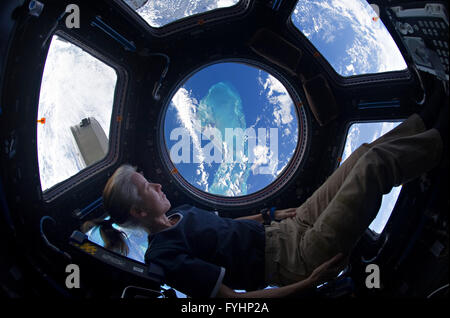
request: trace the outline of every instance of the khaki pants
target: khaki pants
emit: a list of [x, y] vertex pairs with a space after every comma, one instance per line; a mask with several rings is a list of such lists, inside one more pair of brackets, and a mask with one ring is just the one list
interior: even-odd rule
[[432, 169], [438, 164], [442, 150], [442, 141], [437, 129], [426, 130], [421, 118], [415, 113], [401, 124], [372, 143], [361, 145], [327, 180], [309, 199], [296, 210], [296, 217], [266, 226], [266, 236], [265, 267], [266, 283], [280, 286], [302, 280], [309, 276], [314, 269], [340, 252], [348, 254], [376, 216], [381, 204], [382, 195], [390, 192], [391, 188], [411, 180]]

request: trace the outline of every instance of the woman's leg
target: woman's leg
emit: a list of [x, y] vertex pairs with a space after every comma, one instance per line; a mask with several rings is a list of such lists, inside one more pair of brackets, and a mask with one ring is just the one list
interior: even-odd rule
[[346, 160], [342, 164], [328, 179], [304, 204], [297, 208], [297, 214], [295, 218], [289, 219], [285, 219], [281, 222], [272, 222], [271, 226], [266, 227], [266, 282], [279, 285], [283, 285], [306, 278], [308, 273], [302, 257], [299, 253], [299, 245], [306, 231], [312, 227], [321, 214], [328, 206], [342, 185], [352, 169], [361, 157], [372, 147], [384, 142], [405, 136], [413, 135], [424, 131], [424, 127], [423, 123], [418, 115], [414, 114], [401, 124], [372, 143], [363, 145], [353, 152], [351, 156]]
[[368, 150], [377, 145], [397, 138], [414, 135], [426, 130], [423, 122], [419, 115], [413, 114], [402, 123], [370, 144], [364, 144], [354, 151], [328, 179], [323, 185], [318, 188], [304, 204], [297, 208], [297, 221], [306, 226], [312, 226], [319, 216], [325, 210], [336, 194], [356, 163]]
[[388, 193], [392, 187], [408, 181], [434, 168], [439, 162], [442, 151], [442, 138], [435, 128], [415, 135], [392, 139], [376, 144], [371, 148], [356, 162], [341, 186], [328, 205], [314, 223], [313, 227], [306, 231], [300, 243], [300, 254], [309, 272], [338, 253], [349, 253], [354, 245], [370, 224], [376, 215], [380, 206], [382, 195]]

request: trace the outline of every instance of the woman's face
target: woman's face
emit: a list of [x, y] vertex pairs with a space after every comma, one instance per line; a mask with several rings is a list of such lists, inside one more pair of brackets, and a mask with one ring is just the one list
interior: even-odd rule
[[139, 196], [141, 197], [144, 209], [150, 212], [154, 218], [155, 217], [165, 214], [171, 207], [170, 201], [166, 197], [162, 189], [162, 185], [148, 182], [144, 176], [139, 173], [135, 172], [131, 177], [131, 181], [137, 186]]

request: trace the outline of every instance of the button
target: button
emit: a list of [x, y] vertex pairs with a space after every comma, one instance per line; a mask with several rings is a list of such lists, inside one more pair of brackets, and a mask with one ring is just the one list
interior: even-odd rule
[[443, 47], [443, 45], [442, 41], [439, 40], [438, 42], [440, 47]]
[[422, 29], [422, 32], [426, 35], [428, 35], [428, 33], [426, 29]]
[[418, 23], [420, 27], [423, 27], [424, 23], [423, 25], [423, 21], [419, 20]]
[[414, 33], [414, 29], [413, 28], [409, 23], [405, 23], [406, 30], [411, 34]]
[[448, 44], [449, 43], [445, 42], [444, 43], [445, 48], [449, 49], [448, 48]]
[[424, 21], [425, 26], [428, 27], [429, 27], [429, 25], [427, 21]]
[[405, 24], [401, 23], [397, 23], [397, 28], [400, 33], [404, 35], [407, 35], [408, 34], [408, 30], [406, 22]]
[[433, 39], [432, 41], [435, 46], [437, 47], [438, 46], [437, 41]]

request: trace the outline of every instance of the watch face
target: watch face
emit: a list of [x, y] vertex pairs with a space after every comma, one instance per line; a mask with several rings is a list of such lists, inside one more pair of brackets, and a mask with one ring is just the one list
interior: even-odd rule
[[260, 213], [261, 213], [263, 217], [263, 222], [264, 220], [263, 224], [265, 225], [269, 225], [271, 223], [271, 219], [268, 213], [268, 208], [263, 208], [265, 209], [262, 209]]

